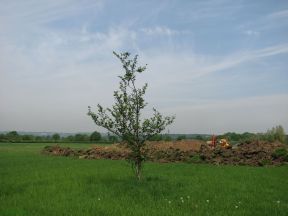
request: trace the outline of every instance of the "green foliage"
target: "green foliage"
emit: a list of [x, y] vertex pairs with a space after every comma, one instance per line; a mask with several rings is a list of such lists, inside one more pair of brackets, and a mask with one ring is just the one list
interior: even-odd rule
[[271, 163], [273, 162], [269, 159], [265, 159], [259, 162], [260, 167], [261, 166], [265, 166], [273, 164]]
[[273, 152], [272, 157], [275, 159], [282, 158], [286, 158], [284, 157], [288, 156], [288, 152], [287, 149], [283, 148], [278, 148], [280, 149], [277, 149]]
[[193, 156], [192, 154], [187, 162], [190, 163], [203, 163], [203, 158], [198, 154], [194, 154]]
[[89, 141], [90, 137], [86, 134], [82, 134], [78, 133], [74, 136], [74, 141]]
[[108, 141], [114, 143], [120, 142], [119, 141], [118, 139], [117, 136], [112, 135], [108, 137]]
[[168, 134], [157, 134], [149, 138], [149, 141], [171, 141], [173, 140], [171, 136]]
[[233, 132], [228, 132], [222, 135], [219, 135], [218, 138], [220, 139], [224, 138], [229, 140], [230, 141], [243, 142], [247, 141], [251, 141], [257, 139], [258, 135], [256, 134], [251, 133], [247, 132], [241, 134]]
[[187, 139], [186, 135], [179, 135], [176, 140], [178, 140], [178, 141]]
[[196, 135], [195, 139], [198, 140], [205, 140], [205, 138], [204, 137], [200, 135]]
[[229, 132], [227, 133], [226, 133], [222, 135], [221, 134], [218, 138], [220, 139], [225, 138], [229, 140], [238, 141], [244, 138], [244, 135], [239, 134], [234, 132]]
[[119, 137], [127, 144], [131, 151], [131, 154], [129, 160], [130, 161], [138, 179], [141, 178], [142, 164], [145, 159], [145, 156], [142, 150], [145, 145], [145, 141], [165, 130], [166, 126], [172, 123], [175, 117], [163, 117], [154, 107], [153, 109], [154, 113], [152, 117], [147, 119], [141, 119], [141, 113], [147, 104], [144, 99], [147, 87], [147, 83], [140, 88], [136, 88], [136, 76], [146, 70], [146, 66], [138, 66], [138, 55], [131, 59], [129, 52], [118, 54], [113, 52], [115, 56], [119, 59], [122, 64], [125, 73], [123, 76], [119, 76], [120, 80], [119, 86], [119, 90], [114, 91], [115, 104], [110, 108], [103, 108], [99, 103], [97, 113], [92, 112], [90, 107], [89, 107], [88, 115], [92, 117], [96, 125], [106, 128], [110, 132]]
[[268, 130], [265, 135], [265, 139], [271, 142], [278, 141], [282, 143], [285, 143], [286, 141], [286, 136], [284, 130], [284, 129], [281, 125], [277, 125], [279, 126], [273, 127], [273, 128]]
[[99, 132], [95, 131], [90, 135], [90, 141], [100, 141], [101, 139], [101, 134]]
[[[20, 134], [15, 131], [14, 131], [4, 134], [0, 134], [0, 142], [21, 142], [25, 143], [30, 142], [45, 142], [49, 143], [54, 142], [60, 142], [58, 143], [65, 142], [80, 142], [84, 143], [91, 142], [100, 141], [110, 143], [114, 142], [118, 140], [115, 136], [110, 138], [109, 141], [104, 140], [104, 137], [103, 140], [100, 133], [100, 139], [99, 141], [99, 136], [95, 134], [93, 135], [92, 136], [92, 141], [90, 135], [85, 134], [81, 134], [79, 133], [74, 135], [70, 135], [66, 137], [61, 137], [60, 134], [56, 133], [51, 136], [38, 136], [30, 134], [23, 134], [25, 135]], [[94, 135], [96, 135], [96, 138], [93, 138]]]
[[286, 137], [285, 132], [282, 126], [280, 125], [277, 126], [270, 129], [266, 131], [268, 132], [264, 133], [260, 133], [254, 134], [256, 133], [251, 133], [247, 132], [240, 134], [233, 132], [229, 132], [218, 136], [219, 139], [224, 138], [228, 139], [230, 141], [244, 142], [249, 141], [261, 140], [265, 141], [272, 142], [278, 141], [282, 143], [286, 143]]
[[167, 134], [166, 134], [163, 136], [163, 140], [166, 141], [172, 141], [173, 140], [172, 137]]
[[5, 138], [7, 139], [5, 140], [13, 141], [14, 142], [19, 141], [23, 138], [15, 131], [12, 131], [7, 133]]
[[33, 141], [34, 140], [34, 136], [32, 135], [23, 135], [22, 138], [23, 141]]
[[9, 137], [17, 137], [20, 135], [16, 132], [18, 131], [10, 131], [12, 132], [8, 132], [6, 136]]
[[149, 141], [162, 141], [163, 140], [163, 136], [161, 134], [157, 134], [149, 138]]
[[114, 143], [120, 142], [119, 141], [119, 140], [117, 136], [113, 135], [111, 135], [108, 131], [108, 133], [107, 137], [109, 142]]
[[59, 139], [60, 141], [60, 135], [57, 133], [56, 133], [52, 135], [52, 138], [56, 143]]
[[35, 139], [36, 142], [42, 142], [43, 141], [43, 137], [39, 136], [36, 136]]
[[65, 140], [70, 142], [75, 141], [75, 137], [72, 135], [70, 135], [66, 137]]

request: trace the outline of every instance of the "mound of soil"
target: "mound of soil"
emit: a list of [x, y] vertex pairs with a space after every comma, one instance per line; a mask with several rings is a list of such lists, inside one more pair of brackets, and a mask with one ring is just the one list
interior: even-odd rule
[[68, 156], [77, 156], [81, 159], [102, 159], [100, 158], [107, 159], [111, 159], [115, 160], [126, 159], [130, 151], [126, 148], [119, 144], [112, 144], [114, 145], [106, 146], [96, 146], [98, 145], [93, 146], [93, 148], [86, 150], [80, 149], [78, 150], [72, 149], [68, 147], [61, 147], [58, 145], [51, 146], [47, 146], [43, 149], [42, 153], [51, 155]]
[[[225, 149], [218, 147], [213, 149], [204, 142], [195, 140], [184, 140], [182, 141], [175, 141], [167, 142], [163, 141], [159, 142], [147, 142], [143, 152], [145, 153], [147, 160], [158, 162], [181, 162], [204, 163], [221, 164], [244, 165], [260, 166], [267, 165], [277, 165], [285, 162], [285, 157], [274, 158], [273, 154], [275, 150], [283, 148], [287, 149], [287, 146], [277, 142], [273, 143], [259, 141], [242, 143], [230, 149]], [[61, 147], [57, 145], [53, 146], [47, 146], [43, 149], [43, 153], [51, 155], [70, 156], [75, 156], [81, 159], [106, 159], [119, 160], [128, 158], [130, 151], [124, 144], [114, 144], [109, 146], [100, 146], [96, 145], [87, 150], [75, 150], [68, 148]]]
[[188, 151], [200, 151], [202, 145], [206, 145], [204, 141], [192, 140], [182, 140], [180, 141], [168, 141], [170, 142], [164, 141], [151, 141], [146, 143], [146, 148], [155, 151], [172, 149], [177, 149], [181, 151], [187, 152]]
[[285, 163], [284, 158], [280, 158], [274, 159], [272, 156], [276, 149], [286, 148], [285, 145], [278, 142], [273, 143], [261, 141], [256, 141], [254, 142], [250, 142], [242, 143], [235, 147], [231, 149], [227, 149], [217, 148], [213, 150], [206, 146], [202, 146], [200, 153], [201, 157], [204, 160], [209, 163], [218, 164], [223, 164], [244, 165], [261, 166], [266, 165], [270, 165], [274, 164], [275, 165]]
[[183, 140], [179, 141], [173, 141], [167, 142], [163, 141], [159, 142], [156, 141], [147, 143], [144, 151], [145, 151], [147, 159], [151, 161], [160, 162], [178, 162], [183, 161], [181, 162], [189, 161], [191, 157], [201, 150], [201, 146], [206, 145], [205, 142], [196, 140]]

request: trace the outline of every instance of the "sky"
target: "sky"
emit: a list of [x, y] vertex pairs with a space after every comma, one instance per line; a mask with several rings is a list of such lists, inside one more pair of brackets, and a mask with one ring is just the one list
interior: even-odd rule
[[165, 115], [176, 115], [175, 122], [164, 132], [177, 133], [224, 133], [230, 131], [239, 132], [264, 132], [275, 125], [282, 125], [288, 132], [288, 0], [245, 0], [241, 1], [215, 0], [194, 1], [190, 0], [120, 0], [0, 0], [0, 131], [70, 132], [105, 131], [94, 124], [91, 118], [87, 116], [88, 106], [95, 107], [99, 103], [105, 107], [113, 105], [113, 91], [118, 89], [119, 76], [123, 73], [121, 65], [112, 52], [129, 52], [133, 55], [139, 54], [139, 64], [148, 65], [147, 70], [138, 77], [137, 83], [140, 87], [147, 82], [148, 88], [145, 98], [149, 105], [142, 116], [151, 116], [153, 106]]

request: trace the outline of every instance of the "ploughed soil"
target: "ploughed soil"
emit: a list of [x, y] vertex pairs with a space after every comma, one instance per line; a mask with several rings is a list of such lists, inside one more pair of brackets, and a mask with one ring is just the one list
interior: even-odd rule
[[[202, 163], [221, 164], [244, 165], [258, 166], [269, 165], [279, 165], [287, 162], [288, 154], [284, 155], [275, 155], [275, 151], [281, 149], [287, 151], [287, 146], [278, 142], [273, 143], [261, 141], [245, 142], [231, 148], [225, 149], [220, 147], [212, 148], [203, 141], [193, 140], [184, 140], [182, 141], [171, 141], [167, 142], [163, 141], [151, 142], [147, 142], [145, 148], [143, 148], [143, 152], [144, 152], [148, 161], [161, 162], [181, 162]], [[86, 150], [82, 149], [78, 150], [69, 148], [61, 147], [59, 145], [51, 146], [47, 146], [41, 151], [45, 154], [64, 156], [74, 156], [83, 159], [111, 159], [115, 160], [128, 159], [130, 151], [125, 144], [114, 144], [107, 146], [102, 146], [96, 145], [91, 148]]]

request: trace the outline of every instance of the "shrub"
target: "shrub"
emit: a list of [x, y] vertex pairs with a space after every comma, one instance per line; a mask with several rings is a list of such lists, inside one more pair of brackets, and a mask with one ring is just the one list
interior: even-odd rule
[[177, 138], [178, 142], [179, 141], [187, 139], [186, 136], [187, 135], [179, 135]]
[[258, 165], [262, 166], [271, 165], [272, 163], [273, 162], [269, 159], [264, 159], [258, 163], [260, 164]]
[[191, 155], [187, 162], [192, 163], [199, 163], [203, 162], [203, 161], [202, 157], [198, 154], [193, 154], [195, 155]]
[[273, 128], [268, 130], [264, 135], [264, 139], [271, 142], [278, 141], [282, 143], [285, 143], [286, 141], [286, 137], [285, 132], [282, 126], [281, 125], [277, 125], [279, 126], [273, 127]]
[[286, 157], [287, 159], [288, 154], [287, 149], [283, 148], [278, 148], [280, 149], [277, 149], [273, 152], [272, 157], [275, 159], [281, 158], [285, 158]]

